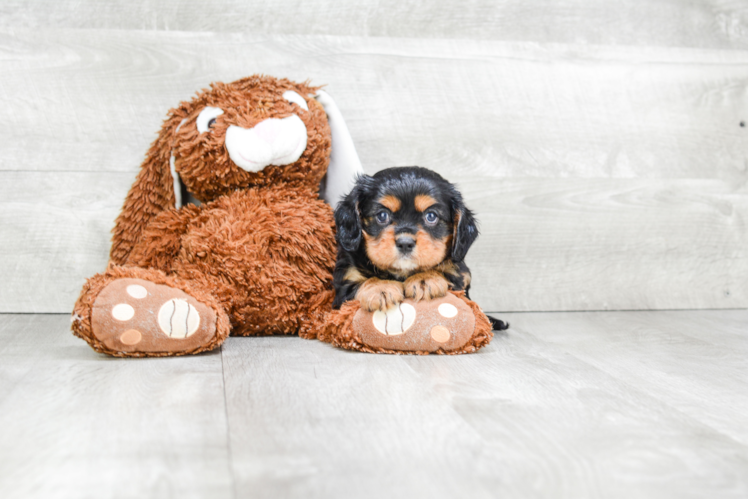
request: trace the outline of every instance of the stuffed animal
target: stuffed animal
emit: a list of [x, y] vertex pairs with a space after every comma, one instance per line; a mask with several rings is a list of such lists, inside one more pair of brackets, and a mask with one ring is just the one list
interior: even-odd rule
[[333, 298], [331, 273], [335, 259], [333, 206], [349, 189], [362, 169], [341, 114], [329, 96], [310, 84], [263, 76], [252, 76], [229, 84], [217, 83], [171, 110], [149, 152], [116, 220], [108, 270], [87, 280], [74, 308], [72, 331], [100, 352], [123, 357], [183, 355], [213, 349], [229, 335], [297, 334], [313, 339], [325, 320]]

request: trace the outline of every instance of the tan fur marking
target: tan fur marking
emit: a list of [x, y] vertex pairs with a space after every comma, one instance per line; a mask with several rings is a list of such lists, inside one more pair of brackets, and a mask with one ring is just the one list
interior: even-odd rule
[[392, 268], [393, 264], [397, 261], [399, 257], [395, 242], [394, 227], [388, 227], [379, 234], [376, 238], [368, 234], [364, 230], [363, 234], [366, 246], [366, 254], [374, 265], [379, 269], [388, 270]]
[[459, 272], [456, 265], [450, 260], [446, 260], [441, 263], [434, 269], [448, 275], [457, 276]]
[[406, 279], [403, 286], [405, 296], [413, 299], [417, 301], [424, 300], [430, 300], [445, 296], [450, 285], [441, 272], [431, 270], [416, 274]]
[[433, 205], [437, 203], [437, 202], [432, 196], [420, 194], [422, 195], [416, 195], [414, 203], [416, 210], [420, 212], [423, 212], [429, 208]]
[[464, 272], [466, 273], [462, 273], [463, 283], [463, 287], [466, 288], [470, 285], [471, 281], [471, 274], [468, 272]]
[[392, 195], [386, 195], [379, 200], [379, 203], [387, 208], [391, 211], [396, 213], [401, 207], [401, 201], [396, 197]]
[[361, 283], [367, 280], [360, 272], [357, 268], [352, 266], [346, 272], [344, 276], [344, 280], [355, 283]]
[[417, 263], [419, 269], [430, 269], [441, 263], [445, 258], [447, 254], [447, 249], [446, 240], [436, 240], [423, 230], [419, 230], [416, 235], [416, 246], [413, 255]]
[[379, 310], [385, 311], [389, 308], [402, 302], [403, 298], [403, 284], [396, 281], [386, 280], [382, 280], [375, 278], [370, 278], [361, 285], [356, 294], [356, 298], [360, 303], [362, 308], [367, 311], [372, 312]]

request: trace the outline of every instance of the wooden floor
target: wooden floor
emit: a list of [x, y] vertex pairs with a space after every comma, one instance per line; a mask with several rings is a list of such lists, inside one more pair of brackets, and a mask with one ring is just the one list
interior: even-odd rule
[[415, 357], [372, 355], [342, 351], [322, 343], [287, 337], [229, 339], [220, 350], [200, 356], [162, 359], [121, 360], [99, 355], [69, 333], [69, 315], [0, 315], [0, 496], [125, 497], [301, 497], [506, 497], [590, 496], [615, 497], [744, 497], [748, 495], [748, 310], [616, 312], [502, 314], [513, 326], [478, 354], [455, 357]]

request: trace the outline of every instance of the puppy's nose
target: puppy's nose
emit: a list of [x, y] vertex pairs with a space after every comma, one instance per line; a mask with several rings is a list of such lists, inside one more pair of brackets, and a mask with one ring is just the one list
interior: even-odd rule
[[396, 245], [399, 251], [404, 254], [408, 254], [412, 251], [415, 246], [415, 239], [411, 236], [399, 236], [396, 240]]

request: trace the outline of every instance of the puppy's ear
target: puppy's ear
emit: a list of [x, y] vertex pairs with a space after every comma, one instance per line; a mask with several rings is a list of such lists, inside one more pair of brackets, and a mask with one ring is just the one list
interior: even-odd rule
[[472, 212], [463, 203], [460, 195], [456, 194], [453, 198], [453, 227], [452, 250], [452, 258], [453, 262], [460, 262], [464, 260], [468, 250], [478, 236], [479, 232], [476, 221]]
[[356, 251], [360, 247], [362, 239], [362, 225], [359, 207], [360, 199], [363, 192], [363, 184], [369, 176], [363, 175], [358, 178], [357, 183], [353, 190], [340, 201], [335, 209], [336, 237], [341, 246], [348, 252]]
[[171, 160], [171, 152], [176, 132], [187, 115], [187, 111], [183, 106], [172, 111], [164, 123], [158, 137], [151, 146], [142, 165], [139, 173], [125, 200], [122, 210], [117, 218], [113, 231], [112, 246], [110, 250], [110, 262], [120, 265], [124, 264], [136, 242], [140, 239], [140, 235], [151, 220], [162, 211], [177, 207], [178, 198], [181, 192], [178, 178], [172, 175]]

